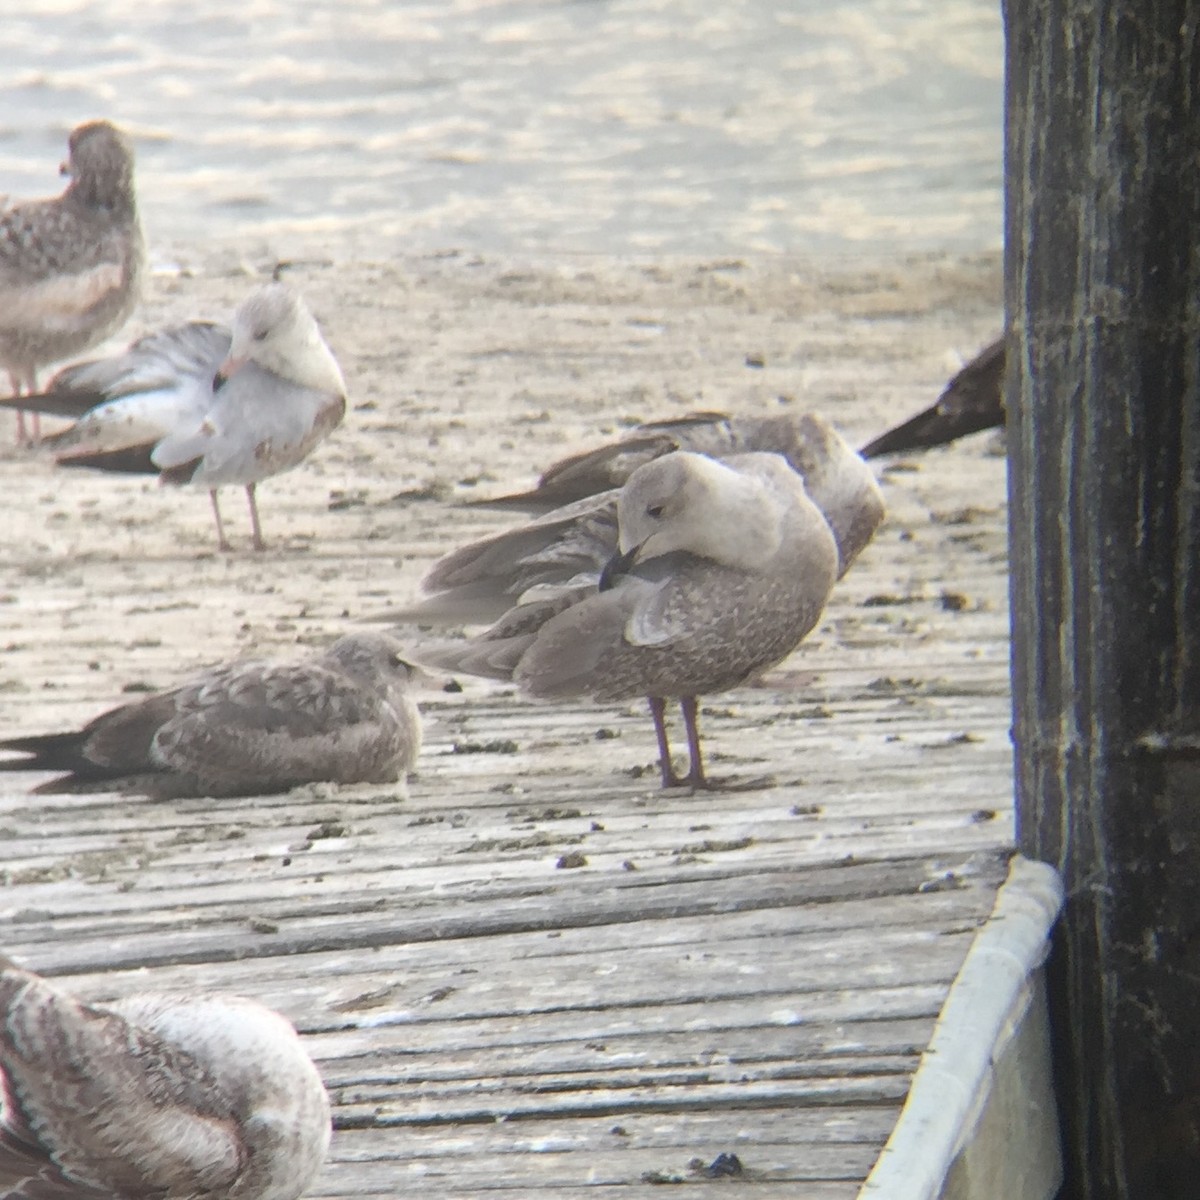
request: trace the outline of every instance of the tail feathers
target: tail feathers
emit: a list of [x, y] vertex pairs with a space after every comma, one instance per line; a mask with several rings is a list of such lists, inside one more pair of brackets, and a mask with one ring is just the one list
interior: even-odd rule
[[0, 772], [57, 772], [56, 776], [32, 789], [32, 794], [75, 794], [123, 789], [129, 781], [144, 778], [147, 782], [136, 789], [148, 792], [158, 776], [144, 767], [140, 775], [126, 762], [107, 764], [95, 761], [87, 755], [92, 732], [87, 730], [69, 732], [22, 737], [0, 741], [0, 750], [23, 753], [26, 757], [0, 760]]
[[47, 392], [29, 395], [0, 397], [0, 406], [45, 415], [76, 419], [106, 398], [100, 392], [72, 392], [51, 390]]
[[947, 443], [976, 430], [952, 427], [941, 410], [940, 405], [934, 405], [884, 433], [861, 448], [860, 453], [863, 458], [868, 459], [912, 450], [927, 449]]
[[532, 635], [495, 641], [479, 639], [427, 644], [418, 647], [409, 655], [423, 667], [467, 674], [511, 683], [514, 669], [532, 640]]
[[[154, 443], [111, 450], [101, 450], [60, 454], [56, 460], [57, 465], [64, 467], [94, 469], [112, 473], [154, 475], [159, 473], [151, 458]], [[53, 445], [52, 439], [46, 439], [47, 444]]]
[[137, 793], [166, 798], [190, 794], [188, 780], [176, 781], [170, 774], [127, 755], [111, 762], [98, 762], [88, 756], [95, 730], [86, 730], [22, 737], [0, 741], [0, 751], [10, 751], [26, 755], [20, 758], [0, 759], [0, 773], [17, 772], [55, 772], [54, 777], [31, 789], [31, 795], [81, 795], [112, 792]]
[[499, 594], [485, 582], [474, 588], [464, 587], [447, 594], [428, 597], [402, 608], [389, 610], [364, 618], [367, 622], [393, 624], [408, 623], [433, 626], [455, 626], [493, 622], [513, 605], [516, 597]]
[[174, 799], [195, 795], [195, 785], [187, 782], [177, 782], [175, 778], [164, 772], [123, 773], [113, 770], [102, 774], [95, 772], [87, 776], [75, 773], [58, 775], [29, 790], [31, 795], [87, 795], [115, 793], [145, 795], [160, 799]]
[[106, 776], [97, 773], [106, 770], [86, 758], [87, 735], [83, 730], [59, 733], [27, 736], [0, 741], [0, 749], [25, 754], [25, 758], [0, 760], [0, 771], [54, 771], [80, 773], [89, 772], [99, 779]]
[[947, 444], [974, 433], [1005, 425], [1004, 410], [999, 401], [995, 409], [981, 409], [948, 413], [940, 403], [920, 413], [883, 434], [860, 449], [859, 454], [866, 459], [914, 450], [930, 449]]
[[152, 466], [152, 470], [160, 474], [161, 482], [171, 484], [181, 485], [190, 483], [195, 473], [203, 461], [203, 456], [199, 456], [185, 462], [161, 469]]
[[467, 507], [492, 509], [500, 511], [537, 512], [552, 506], [553, 500], [548, 500], [545, 493], [535, 488], [530, 491], [493, 497], [474, 498], [465, 502]]
[[1004, 426], [1006, 419], [1003, 398], [1003, 386], [1005, 367], [1005, 342], [1001, 339], [987, 347], [952, 378], [936, 404], [883, 434], [862, 448], [859, 453], [866, 459], [906, 451], [932, 448], [989, 428]]

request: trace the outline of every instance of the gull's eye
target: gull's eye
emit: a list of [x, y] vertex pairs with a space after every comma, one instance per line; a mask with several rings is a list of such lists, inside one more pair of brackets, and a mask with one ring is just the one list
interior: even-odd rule
[[650, 517], [656, 519], [660, 518], [663, 514], [666, 507], [662, 504], [654, 504], [646, 507], [646, 514]]
[[262, 342], [266, 340], [269, 334], [269, 330], [264, 328], [256, 330], [253, 334], [253, 340], [257, 342]]

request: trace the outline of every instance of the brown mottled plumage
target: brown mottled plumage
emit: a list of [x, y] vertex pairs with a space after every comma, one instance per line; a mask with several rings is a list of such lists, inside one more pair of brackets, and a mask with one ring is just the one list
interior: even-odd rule
[[[446, 623], [494, 621], [521, 600], [547, 598], [547, 593], [579, 583], [593, 587], [617, 543], [617, 486], [593, 493], [594, 485], [619, 474], [622, 481], [638, 466], [692, 445], [680, 444], [701, 432], [705, 443], [727, 449], [752, 442], [756, 451], [773, 451], [784, 456], [829, 524], [838, 546], [840, 577], [870, 540], [884, 516], [883, 498], [872, 471], [825, 419], [816, 414], [775, 418], [726, 418], [718, 414], [696, 414], [678, 421], [642, 427], [658, 431], [651, 437], [638, 435], [562, 461], [542, 477], [556, 484], [506, 498], [522, 508], [540, 510], [551, 495], [568, 494], [581, 496], [520, 526], [484, 538], [449, 553], [433, 566], [421, 583], [429, 598], [406, 608], [383, 614], [379, 619]], [[633, 455], [646, 455], [635, 463]]]
[[687, 450], [719, 458], [738, 453], [763, 452], [782, 454], [807, 481], [814, 472], [840, 471], [845, 475], [845, 457], [853, 452], [827, 422], [817, 414], [756, 416], [748, 415], [732, 416], [716, 411], [703, 411], [641, 424], [616, 441], [559, 460], [544, 471], [534, 489], [471, 502], [475, 505], [542, 513], [623, 485], [635, 468], [675, 450]]
[[9, 373], [13, 395], [37, 392], [37, 372], [41, 367], [88, 350], [122, 327], [139, 302], [144, 272], [145, 246], [137, 209], [133, 175], [133, 150], [124, 135], [107, 121], [97, 121], [78, 126], [69, 137], [69, 158], [63, 169], [72, 179], [61, 196], [16, 204], [0, 212], [0, 366]]
[[48, 981], [0, 956], [0, 1194], [8, 1200], [191, 1200], [295, 1200], [320, 1172], [330, 1141], [330, 1107], [322, 1080], [291, 1026], [283, 1017], [249, 1000], [211, 995], [137, 995], [107, 1004], [86, 1005]]
[[89, 790], [118, 790], [168, 796], [273, 794], [311, 781], [388, 783], [398, 780], [412, 766], [420, 747], [420, 716], [407, 688], [414, 669], [400, 657], [390, 636], [363, 633], [345, 636], [322, 654], [292, 664], [250, 659], [207, 670], [179, 687], [109, 710], [78, 731], [9, 739], [1, 747], [30, 757], [0, 761], [0, 771], [54, 771], [66, 773], [36, 789], [43, 793]]
[[[435, 586], [454, 576], [448, 594], [452, 605], [465, 595], [482, 612], [488, 600], [512, 605], [491, 629], [466, 641], [421, 647], [415, 657], [430, 665], [515, 681], [533, 695], [550, 699], [586, 695], [605, 702], [648, 694], [659, 742], [663, 786], [706, 785], [696, 721], [696, 697], [738, 685], [786, 657], [816, 624], [838, 574], [871, 536], [859, 515], [839, 512], [839, 526], [862, 540], [842, 554], [832, 526], [796, 471], [778, 454], [750, 453], [720, 461], [688, 451], [674, 451], [636, 468], [616, 497], [616, 520], [597, 520], [614, 501], [610, 492], [451, 555], [456, 570], [443, 572], [447, 559], [430, 573]], [[672, 768], [663, 717], [666, 697], [681, 700], [692, 762], [683, 779]], [[871, 531], [883, 514], [870, 470], [850, 452], [871, 486], [830, 489], [845, 502], [872, 512]], [[579, 538], [585, 525], [594, 541], [586, 553], [556, 554], [566, 534]], [[435, 596], [414, 611], [420, 619], [436, 612], [441, 597]], [[547, 567], [541, 578], [523, 573], [541, 560]], [[597, 585], [594, 564], [611, 555]], [[505, 575], [506, 550], [514, 552]]]

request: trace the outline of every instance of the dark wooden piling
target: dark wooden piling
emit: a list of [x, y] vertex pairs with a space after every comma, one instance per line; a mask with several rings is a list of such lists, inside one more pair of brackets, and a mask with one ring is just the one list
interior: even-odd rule
[[1061, 866], [1068, 896], [1053, 962], [1052, 1004], [1071, 1197], [1192, 1197], [1200, 1168], [1200, 182], [1200, 9], [1186, 0], [1014, 0], [1007, 5], [1007, 276], [1014, 705], [1020, 849]]

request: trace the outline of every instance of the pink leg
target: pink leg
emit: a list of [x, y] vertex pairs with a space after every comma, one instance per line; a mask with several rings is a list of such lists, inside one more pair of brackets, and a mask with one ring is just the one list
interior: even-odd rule
[[659, 750], [662, 787], [666, 788], [682, 786], [685, 780], [676, 775], [673, 767], [665, 721], [666, 702], [662, 697], [649, 696], [648, 701], [654, 723]]
[[[10, 370], [9, 374], [10, 384], [10, 396], [19, 397], [26, 394], [25, 384], [27, 377], [17, 370]], [[16, 437], [18, 445], [27, 446], [28, 442], [24, 410], [17, 408], [16, 413]]]
[[252, 525], [253, 539], [253, 546], [256, 551], [261, 551], [265, 549], [265, 544], [262, 537], [259, 516], [256, 501], [256, 484], [252, 483], [246, 487]]
[[702, 754], [697, 722], [698, 702], [695, 696], [682, 697], [680, 702], [686, 729], [689, 749], [690, 767], [686, 781], [694, 788], [701, 789], [707, 788], [709, 785], [704, 773]]
[[216, 523], [218, 539], [218, 549], [226, 552], [232, 549], [226, 538], [219, 508], [217, 492], [215, 488], [210, 490], [210, 497], [213, 511]]
[[[25, 435], [24, 410], [18, 410], [18, 437], [23, 444], [37, 445], [41, 440], [41, 432], [40, 413], [35, 412], [30, 414], [30, 434], [27, 444]], [[24, 378], [24, 395], [29, 396], [38, 393], [38, 385], [36, 367], [28, 371]]]

